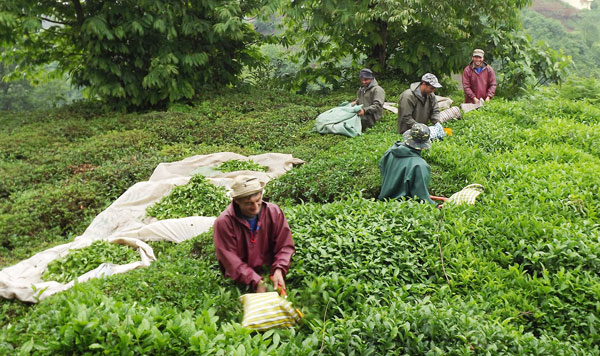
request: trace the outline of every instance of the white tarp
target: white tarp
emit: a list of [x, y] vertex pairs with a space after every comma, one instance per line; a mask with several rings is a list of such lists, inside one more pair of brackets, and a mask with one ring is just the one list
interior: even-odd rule
[[[41, 252], [15, 265], [0, 271], [0, 296], [9, 299], [15, 298], [28, 302], [37, 302], [49, 296], [72, 287], [74, 282], [64, 284], [53, 281], [43, 281], [41, 277], [50, 262], [68, 254], [69, 250], [89, 247], [94, 241], [101, 240], [130, 246], [137, 249], [141, 260], [124, 266], [105, 263], [77, 278], [80, 283], [96, 277], [126, 272], [139, 267], [147, 266], [156, 259], [151, 248], [145, 241], [169, 241], [177, 243], [196, 236], [209, 230], [217, 217], [194, 216], [178, 219], [159, 220], [146, 216], [145, 211], [147, 207], [157, 202], [177, 185], [185, 185], [194, 174], [203, 173], [211, 183], [229, 188], [235, 176], [242, 174], [256, 176], [265, 183], [282, 175], [296, 164], [305, 163], [289, 154], [269, 153], [249, 157], [229, 152], [222, 152], [213, 154], [193, 156], [177, 162], [159, 164], [148, 181], [137, 183], [131, 187], [106, 209], [96, 217], [82, 235], [75, 238], [73, 242], [57, 246]], [[213, 169], [216, 165], [230, 160], [251, 160], [268, 168], [268, 172], [242, 171], [223, 173]]]

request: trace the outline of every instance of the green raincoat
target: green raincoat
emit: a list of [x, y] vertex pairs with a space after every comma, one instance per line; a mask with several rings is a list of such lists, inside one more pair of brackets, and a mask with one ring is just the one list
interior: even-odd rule
[[388, 149], [380, 161], [379, 166], [382, 177], [382, 183], [381, 192], [378, 199], [382, 200], [387, 198], [398, 199], [404, 197], [412, 198], [415, 197], [433, 204], [437, 204], [430, 197], [428, 190], [430, 179], [430, 167], [422, 157], [420, 151], [407, 146], [403, 141], [396, 141], [392, 147]]

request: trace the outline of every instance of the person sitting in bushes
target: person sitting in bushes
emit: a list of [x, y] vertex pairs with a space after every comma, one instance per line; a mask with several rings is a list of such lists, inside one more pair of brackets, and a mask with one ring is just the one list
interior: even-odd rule
[[432, 126], [440, 122], [440, 109], [435, 94], [435, 89], [442, 87], [436, 76], [430, 73], [426, 73], [422, 77], [420, 82], [416, 82], [411, 84], [409, 89], [407, 89], [400, 95], [398, 109], [398, 133], [402, 134], [411, 128], [416, 123], [426, 124], [430, 121]]
[[263, 266], [269, 267], [274, 289], [281, 287], [285, 290], [285, 276], [289, 269], [291, 258], [295, 249], [288, 223], [280, 207], [275, 204], [264, 202], [262, 198], [264, 183], [255, 177], [241, 175], [235, 178], [232, 187], [232, 202], [220, 215], [214, 223], [213, 232], [213, 238], [217, 259], [225, 276], [245, 285], [249, 285], [257, 292], [266, 292], [266, 283], [261, 275]]
[[430, 197], [428, 190], [430, 179], [430, 167], [421, 156], [421, 151], [431, 147], [430, 134], [429, 128], [425, 124], [419, 123], [415, 123], [412, 128], [404, 132], [404, 141], [396, 141], [392, 147], [388, 149], [380, 161], [379, 166], [382, 177], [382, 185], [379, 200], [388, 199], [414, 198], [434, 204], [436, 204]]
[[363, 105], [363, 108], [357, 114], [361, 119], [362, 132], [372, 127], [383, 117], [383, 105], [385, 101], [385, 92], [383, 88], [379, 86], [377, 81], [374, 77], [373, 72], [369, 69], [365, 68], [359, 71], [359, 78], [361, 82], [361, 86], [357, 92], [357, 99], [351, 105]]

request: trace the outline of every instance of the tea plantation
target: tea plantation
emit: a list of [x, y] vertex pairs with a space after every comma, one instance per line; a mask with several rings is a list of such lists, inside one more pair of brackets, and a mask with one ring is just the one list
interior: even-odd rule
[[[290, 153], [308, 162], [267, 185], [266, 199], [281, 204], [289, 221], [297, 248], [287, 280], [289, 298], [306, 316], [295, 328], [254, 333], [241, 327], [242, 307], [237, 297], [247, 292], [221, 276], [209, 232], [180, 244], [151, 243], [158, 260], [147, 268], [84, 283], [33, 305], [0, 299], [0, 354], [251, 355], [600, 355], [600, 108], [593, 104], [599, 97], [579, 90], [575, 81], [558, 88], [551, 87], [520, 101], [493, 100], [489, 105], [447, 125], [455, 134], [437, 142], [423, 155], [432, 167], [431, 195], [449, 196], [469, 184], [478, 183], [486, 187], [475, 205], [434, 207], [412, 201], [384, 202], [375, 200], [380, 187], [379, 158], [396, 139], [396, 117], [388, 112], [377, 126], [356, 138], [317, 134], [313, 129], [317, 114], [354, 96], [354, 88], [318, 97], [252, 89], [221, 92], [194, 105], [173, 107], [170, 111], [133, 114], [107, 112], [88, 103], [47, 112], [0, 114], [0, 266], [6, 267], [51, 246], [67, 242], [82, 233], [93, 218], [133, 184], [147, 179], [157, 163], [179, 160], [192, 155], [231, 151], [246, 155], [270, 152]], [[389, 101], [396, 101], [404, 85], [383, 82]]]

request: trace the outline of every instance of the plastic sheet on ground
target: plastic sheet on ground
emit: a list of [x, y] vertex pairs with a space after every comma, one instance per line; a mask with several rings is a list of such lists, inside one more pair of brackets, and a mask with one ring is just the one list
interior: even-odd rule
[[318, 133], [325, 134], [330, 133], [335, 134], [339, 134], [350, 137], [355, 137], [361, 135], [362, 131], [361, 118], [356, 114], [362, 109], [362, 105], [353, 105], [344, 101], [341, 105], [328, 110], [320, 114], [316, 119], [316, 129]]
[[383, 108], [396, 114], [398, 113], [397, 103], [387, 102], [386, 101], [383, 105]]
[[[73, 242], [53, 247], [0, 271], [0, 296], [9, 299], [15, 298], [28, 302], [37, 302], [49, 296], [73, 287], [74, 281], [65, 284], [54, 281], [43, 281], [42, 276], [49, 263], [68, 254], [69, 250], [89, 247], [94, 241], [101, 240], [130, 246], [138, 250], [140, 257], [139, 261], [124, 265], [117, 265], [105, 263], [77, 278], [80, 283], [99, 276], [128, 272], [136, 268], [147, 266], [156, 259], [147, 241], [168, 241], [179, 243], [209, 230], [217, 217], [195, 216], [178, 219], [159, 220], [146, 216], [145, 209], [170, 193], [175, 186], [186, 184], [192, 176], [203, 171], [211, 173], [206, 175], [211, 183], [229, 188], [236, 176], [241, 174], [255, 176], [265, 183], [282, 175], [296, 164], [305, 163], [289, 154], [269, 153], [248, 157], [230, 152], [222, 152], [213, 154], [193, 156], [177, 162], [159, 164], [148, 181], [137, 183], [131, 187], [95, 218], [83, 234], [75, 238]], [[268, 168], [268, 172], [242, 171], [223, 173], [213, 169], [219, 164], [230, 160], [251, 160]]]
[[453, 100], [448, 97], [444, 97], [436, 95], [435, 95], [437, 102], [438, 100], [438, 105], [441, 110], [450, 108], [453, 102]]

